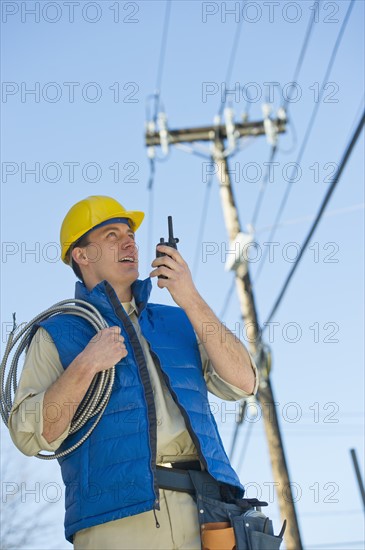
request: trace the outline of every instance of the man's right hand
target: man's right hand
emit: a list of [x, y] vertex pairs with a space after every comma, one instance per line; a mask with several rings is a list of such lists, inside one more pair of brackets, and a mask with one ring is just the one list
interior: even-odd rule
[[82, 359], [89, 364], [91, 369], [96, 373], [111, 368], [123, 358], [127, 356], [128, 352], [124, 343], [124, 338], [121, 334], [121, 329], [117, 326], [107, 328], [103, 329], [96, 334], [90, 341], [82, 353]]
[[[99, 331], [89, 342], [85, 348], [71, 363], [45, 393], [43, 401], [43, 436], [49, 444], [57, 440], [69, 427], [76, 411], [87, 391], [94, 377], [98, 372], [112, 368], [115, 364], [128, 355], [120, 327], [114, 326]], [[51, 405], [58, 411], [57, 418], [50, 418], [47, 412]]]

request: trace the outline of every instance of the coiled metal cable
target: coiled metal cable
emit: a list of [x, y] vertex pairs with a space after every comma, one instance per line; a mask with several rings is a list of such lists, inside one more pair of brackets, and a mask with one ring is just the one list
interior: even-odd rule
[[[0, 367], [0, 410], [2, 419], [7, 427], [13, 402], [13, 397], [17, 389], [17, 381], [18, 363], [21, 355], [29, 346], [34, 325], [55, 315], [64, 314], [70, 314], [78, 316], [88, 321], [97, 332], [109, 326], [96, 308], [86, 301], [75, 299], [61, 301], [55, 304], [35, 317], [20, 330], [15, 337], [16, 328], [14, 320], [14, 327], [9, 337]], [[91, 427], [79, 441], [69, 448], [61, 452], [52, 454], [44, 454], [38, 453], [36, 457], [45, 460], [57, 459], [68, 454], [77, 448], [88, 438], [99, 422], [108, 403], [115, 377], [115, 366], [96, 374], [72, 420], [69, 434], [73, 434], [87, 423], [88, 419], [98, 415]], [[14, 355], [11, 361], [8, 376], [5, 375], [10, 353], [16, 348]]]

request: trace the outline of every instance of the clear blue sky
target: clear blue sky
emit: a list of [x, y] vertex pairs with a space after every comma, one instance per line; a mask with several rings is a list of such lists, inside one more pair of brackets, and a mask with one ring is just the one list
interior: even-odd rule
[[[83, 2], [70, 8], [63, 2], [2, 2], [2, 127], [1, 236], [2, 243], [1, 296], [2, 350], [13, 310], [20, 324], [57, 301], [73, 295], [74, 276], [59, 260], [57, 243], [61, 221], [72, 204], [90, 194], [106, 194], [119, 199], [127, 208], [145, 210], [147, 216], [138, 233], [142, 278], [148, 276], [154, 245], [167, 232], [166, 216], [172, 214], [180, 252], [193, 267], [198, 245], [202, 254], [194, 277], [199, 291], [217, 313], [222, 310], [233, 275], [225, 271], [220, 254], [227, 241], [217, 182], [213, 182], [208, 208], [204, 203], [204, 159], [173, 148], [166, 162], [157, 163], [151, 211], [147, 187], [149, 167], [144, 144], [145, 98], [155, 90], [165, 2]], [[275, 318], [275, 329], [270, 342], [273, 356], [272, 380], [291, 477], [298, 492], [297, 509], [305, 548], [363, 548], [363, 511], [348, 449], [355, 447], [363, 470], [364, 358], [364, 287], [364, 175], [362, 135], [326, 211], [333, 213], [323, 217]], [[334, 163], [338, 164], [361, 111], [364, 86], [364, 3], [359, 0], [355, 4], [328, 82], [322, 80], [349, 2], [323, 2], [298, 80], [299, 101], [291, 103], [289, 115], [297, 137], [295, 146], [292, 124], [280, 139], [274, 181], [269, 184], [257, 223], [256, 241], [263, 252], [270, 232], [260, 230], [272, 224], [287, 185], [288, 164], [295, 161], [315, 103], [316, 91], [323, 84], [328, 84], [301, 166], [301, 177], [293, 186], [282, 220], [295, 220], [278, 228], [273, 262], [267, 262], [254, 289], [259, 321], [264, 323], [292, 264], [287, 258], [303, 241], [327, 189]], [[262, 100], [250, 103], [250, 120], [262, 119], [261, 108], [269, 83], [279, 82], [283, 88], [291, 82], [310, 16], [313, 2], [250, 2], [246, 10], [228, 14], [223, 10], [241, 6], [238, 2], [173, 1], [172, 6], [162, 82], [162, 98], [171, 128], [211, 125], [220, 105], [220, 94], [237, 24], [243, 25], [230, 84], [248, 85], [262, 93]], [[243, 427], [233, 462], [250, 495], [272, 500], [268, 512], [279, 528], [278, 502], [268, 491], [273, 480], [262, 420], [255, 423], [244, 460], [240, 458], [247, 426]], [[253, 169], [264, 171], [271, 149], [263, 136], [254, 140], [230, 162], [238, 172], [233, 181], [242, 227], [251, 222], [260, 184]], [[28, 489], [39, 483], [40, 498], [47, 483], [61, 484], [57, 465], [24, 458], [10, 443], [3, 428], [4, 461], [15, 469], [6, 475], [19, 487], [25, 476]], [[211, 401], [228, 451], [234, 427], [234, 403], [222, 405], [214, 396]], [[63, 538], [63, 498], [47, 507], [54, 526], [53, 549], [69, 547]], [[235, 295], [222, 320], [243, 337], [238, 301]], [[17, 495], [23, 512], [36, 514], [41, 505], [32, 495]], [[171, 304], [170, 295], [154, 286], [152, 300]], [[237, 121], [247, 103], [231, 95]], [[207, 220], [203, 236], [198, 233], [202, 211], [207, 208]], [[281, 104], [281, 92], [275, 87], [273, 109]], [[212, 242], [218, 253], [203, 256]], [[254, 281], [258, 263], [252, 262], [250, 269]], [[212, 95], [203, 96], [208, 82]]]

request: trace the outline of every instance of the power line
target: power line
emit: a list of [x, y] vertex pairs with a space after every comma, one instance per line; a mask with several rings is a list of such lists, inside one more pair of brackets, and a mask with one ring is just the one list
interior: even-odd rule
[[146, 272], [149, 273], [151, 266], [150, 267], [151, 259], [149, 255], [150, 251], [152, 252], [153, 246], [153, 231], [154, 225], [153, 221], [154, 217], [154, 193], [151, 188], [148, 195], [148, 227], [147, 242], [148, 240], [147, 249], [146, 268]]
[[[251, 225], [255, 228], [256, 223], [263, 199], [267, 187], [271, 166], [279, 149], [275, 144], [271, 149], [269, 162], [267, 166], [263, 182], [260, 186], [259, 194], [257, 199], [252, 218]], [[309, 42], [313, 27], [317, 11], [319, 8], [320, 0], [312, 12], [312, 15], [309, 21], [299, 56], [294, 72], [292, 82], [296, 83], [302, 66]], [[288, 107], [292, 92], [293, 86], [289, 90], [289, 92], [282, 104], [282, 108], [288, 112]], [[294, 124], [293, 126], [294, 135], [296, 139]]]
[[[302, 47], [297, 63], [292, 81], [295, 84], [297, 80], [304, 60], [305, 55], [313, 28], [313, 24], [318, 11], [319, 13], [320, 4], [322, 0], [319, 1], [313, 10], [312, 15], [308, 24]], [[288, 104], [291, 98], [292, 97], [286, 97], [281, 106], [288, 112]], [[290, 94], [290, 90], [289, 92], [288, 96]]]
[[[254, 423], [249, 423], [249, 424], [246, 431], [246, 436], [244, 440], [242, 449], [241, 451], [239, 468], [241, 468], [243, 464], [245, 458], [252, 433]], [[233, 454], [233, 450], [232, 448], [232, 452]]]
[[355, 471], [355, 473], [359, 488], [361, 497], [363, 504], [365, 510], [365, 489], [364, 484], [361, 473], [360, 468], [357, 457], [356, 450], [352, 448], [350, 451], [351, 456], [353, 463]]
[[262, 202], [267, 185], [269, 177], [270, 171], [270, 167], [271, 167], [277, 152], [277, 147], [275, 144], [271, 149], [269, 161], [265, 174], [263, 181], [260, 186], [259, 193], [254, 210], [254, 212], [251, 223], [252, 226], [255, 227], [256, 222]]
[[[275, 232], [290, 193], [292, 187], [292, 183], [296, 174], [296, 166], [300, 164], [312, 130], [321, 102], [324, 91], [324, 85], [327, 81], [333, 67], [342, 38], [354, 5], [354, 1], [351, 0], [339, 33], [329, 62], [323, 80], [323, 84], [319, 93], [318, 100], [315, 104], [304, 138], [302, 145], [287, 184], [287, 187], [274, 222], [273, 230], [271, 232], [267, 241], [272, 242]], [[259, 277], [267, 257], [268, 247], [264, 251], [261, 262], [259, 264], [258, 269], [255, 275], [254, 282], [257, 283]]]
[[[308, 215], [289, 220], [284, 221], [275, 225], [266, 226], [255, 230], [255, 235], [259, 235], [261, 233], [272, 230], [275, 227], [279, 228], [287, 225], [291, 225], [304, 222], [313, 220], [313, 215]], [[350, 206], [332, 210], [324, 213], [322, 217], [330, 217], [346, 213], [352, 212], [357, 210], [364, 209], [365, 203], [361, 202]], [[363, 96], [359, 104], [359, 106], [353, 121], [350, 131], [348, 135], [348, 140], [350, 140], [351, 136], [358, 121], [362, 110], [365, 97]]]
[[[166, 0], [165, 12], [162, 35], [159, 58], [157, 71], [155, 91], [152, 96], [154, 99], [153, 125], [156, 125], [160, 103], [161, 89], [164, 65], [168, 31], [170, 18], [171, 6], [171, 0]], [[153, 187], [156, 168], [155, 164], [156, 160], [154, 153], [150, 160], [150, 174], [147, 187], [149, 194], [149, 207], [148, 211], [149, 225], [149, 229], [147, 237], [147, 251], [152, 250], [153, 230], [153, 207], [154, 199], [153, 195], [154, 191]], [[149, 268], [149, 261], [147, 265], [147, 271]], [[148, 116], [147, 121], [150, 120]]]
[[281, 147], [277, 147], [278, 151], [286, 155], [291, 154], [295, 149], [297, 145], [298, 140], [297, 137], [296, 127], [295, 126], [292, 118], [288, 118], [288, 125], [291, 129], [292, 137], [292, 143], [289, 149], [284, 149]]
[[[195, 280], [200, 263], [198, 263], [199, 259], [201, 245], [207, 217], [208, 213], [210, 194], [213, 178], [213, 172], [209, 176], [208, 184], [206, 188], [205, 197], [203, 203], [201, 218], [199, 226], [200, 228], [198, 233], [201, 237], [197, 244], [195, 255], [194, 265], [193, 270], [193, 277]], [[205, 158], [205, 159], [209, 158], [214, 165], [214, 161], [212, 157], [208, 157], [207, 155], [195, 150], [190, 148], [186, 148], [185, 146], [180, 144], [176, 144], [175, 147], [182, 149], [189, 153]], [[239, 148], [241, 150], [249, 144], [251, 138], [246, 138], [246, 143]], [[230, 290], [228, 299], [230, 300], [232, 293]], [[228, 301], [227, 306], [228, 308], [229, 303]], [[234, 154], [232, 152], [232, 157]]]
[[[229, 59], [228, 64], [226, 75], [225, 82], [229, 84], [231, 77], [241, 31], [242, 24], [238, 23], [236, 29]], [[205, 225], [207, 216], [208, 206], [213, 176], [211, 174], [206, 190], [205, 198], [203, 204], [202, 216], [201, 217], [199, 234], [203, 237], [203, 232]], [[198, 261], [201, 243], [201, 240], [197, 246], [194, 263], [193, 272], [193, 278], [195, 279], [199, 265]], [[226, 94], [223, 101], [225, 102], [221, 102], [219, 110], [217, 115], [221, 116], [226, 102]], [[245, 0], [242, 0], [242, 9], [245, 2]], [[192, 151], [195, 154], [199, 154], [198, 152]]]
[[233, 277], [231, 284], [224, 300], [222, 309], [219, 315], [219, 319], [224, 319], [226, 312], [230, 303], [230, 301], [232, 297], [235, 283], [235, 277]]
[[[365, 203], [361, 202], [350, 206], [332, 210], [327, 212], [323, 214], [323, 217], [333, 217], [342, 214], [364, 209]], [[313, 215], [304, 216], [289, 220], [285, 220], [280, 223], [275, 227], [279, 227], [278, 228], [289, 225], [293, 225], [313, 220]], [[257, 235], [271, 230], [275, 226], [271, 225], [269, 226], [263, 227], [256, 230], [255, 233]]]
[[342, 159], [339, 167], [321, 205], [316, 217], [299, 253], [298, 257], [289, 273], [281, 291], [263, 328], [259, 332], [259, 339], [262, 334], [275, 314], [281, 302], [291, 280], [298, 266], [306, 248], [312, 236], [316, 229], [326, 207], [339, 181], [343, 171], [352, 152], [354, 146], [360, 134], [365, 121], [365, 110], [352, 137], [351, 141], [347, 147]]
[[157, 99], [155, 106], [154, 120], [156, 121], [160, 101], [160, 97], [162, 80], [164, 65], [167, 40], [168, 31], [170, 18], [171, 6], [171, 0], [166, 0], [165, 14], [164, 21], [161, 43], [157, 74], [156, 81], [156, 85], [155, 92]]
[[[270, 173], [270, 168], [279, 150], [277, 143], [271, 147], [269, 160], [263, 180], [262, 184], [261, 184], [254, 211], [250, 225], [255, 228], [256, 223], [268, 182]], [[300, 72], [308, 45], [314, 22], [317, 8], [319, 9], [320, 0], [317, 5], [317, 7], [313, 11], [307, 29], [297, 63], [294, 71], [294, 75], [292, 81], [296, 82]], [[230, 456], [232, 459], [239, 431], [242, 421], [236, 425], [231, 448]], [[232, 294], [234, 284], [234, 280], [230, 288], [226, 299], [222, 313], [224, 314], [229, 305]], [[283, 102], [282, 107], [288, 111], [288, 103], [290, 98], [288, 98]], [[294, 146], [296, 143], [296, 134], [294, 125], [292, 124], [294, 135]], [[246, 451], [246, 447], [243, 448], [243, 457]], [[251, 432], [248, 431], [248, 438]]]
[[[236, 54], [240, 36], [242, 28], [242, 23], [239, 22], [237, 25], [235, 34], [229, 59], [228, 64], [226, 75], [225, 82], [229, 85], [231, 78]], [[226, 94], [224, 100], [221, 104], [219, 110], [218, 115], [221, 116], [226, 102]], [[245, 0], [243, 0], [241, 5], [242, 9], [245, 3]]]
[[195, 280], [200, 263], [199, 261], [200, 259], [201, 246], [203, 241], [205, 226], [207, 218], [209, 202], [211, 192], [213, 177], [213, 173], [210, 173], [208, 181], [206, 187], [205, 194], [203, 202], [202, 210], [202, 214], [200, 222], [200, 226], [198, 232], [198, 237], [196, 249], [195, 254], [195, 258], [193, 266], [193, 279]]
[[347, 141], [349, 140], [354, 131], [356, 125], [361, 113], [364, 109], [364, 105], [363, 105], [365, 101], [365, 93], [364, 93], [359, 103], [359, 105], [358, 109], [354, 118], [350, 129], [347, 137]]
[[244, 400], [240, 402], [239, 420], [235, 422], [235, 428], [231, 444], [231, 448], [229, 454], [230, 461], [232, 462], [234, 450], [235, 448], [237, 436], [238, 436], [239, 426], [243, 423], [245, 414], [247, 407], [247, 400]]

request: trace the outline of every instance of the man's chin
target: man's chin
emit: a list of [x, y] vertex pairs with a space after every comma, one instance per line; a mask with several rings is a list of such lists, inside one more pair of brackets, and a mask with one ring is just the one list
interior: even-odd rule
[[138, 267], [135, 267], [135, 269], [132, 269], [128, 270], [128, 273], [124, 273], [126, 274], [122, 277], [122, 280], [128, 281], [131, 284], [138, 279], [139, 275], [139, 272]]
[[137, 263], [126, 262], [122, 262], [118, 264], [122, 266], [122, 273], [126, 275], [127, 275], [130, 273], [137, 273], [139, 276], [139, 264]]

